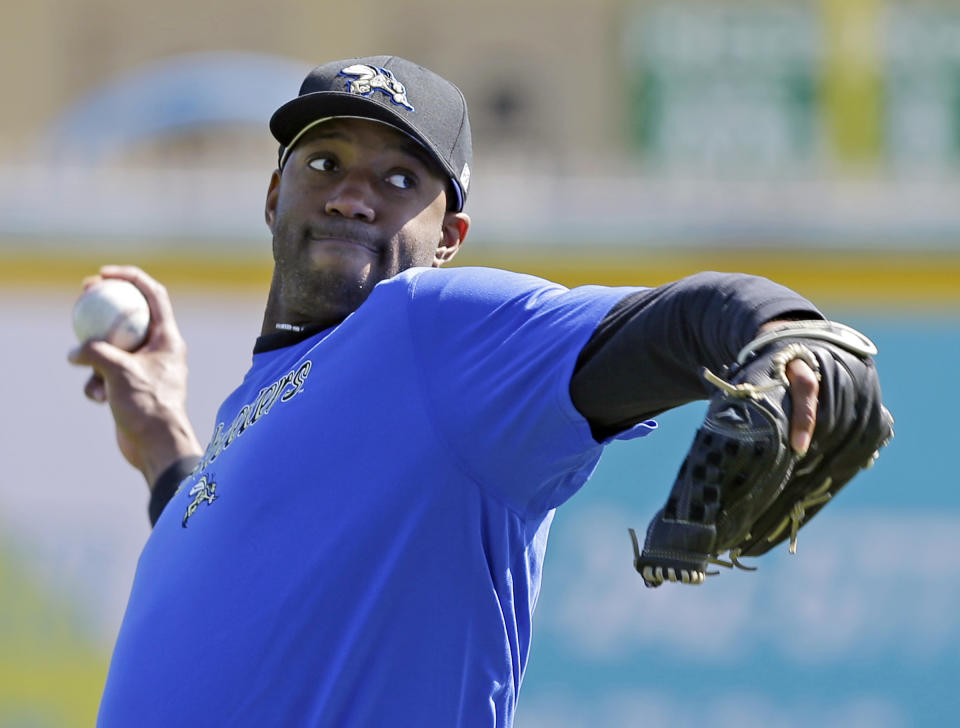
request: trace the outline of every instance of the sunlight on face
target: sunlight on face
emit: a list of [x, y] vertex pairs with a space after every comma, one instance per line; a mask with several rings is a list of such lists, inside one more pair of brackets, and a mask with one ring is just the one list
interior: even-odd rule
[[359, 306], [377, 283], [413, 266], [434, 266], [438, 249], [445, 244], [446, 196], [447, 179], [426, 151], [407, 135], [388, 125], [361, 119], [332, 119], [308, 133], [291, 152], [280, 175], [271, 183], [266, 216], [273, 232], [275, 269], [274, 283], [280, 306], [288, 318], [311, 320], [336, 311], [344, 315]]

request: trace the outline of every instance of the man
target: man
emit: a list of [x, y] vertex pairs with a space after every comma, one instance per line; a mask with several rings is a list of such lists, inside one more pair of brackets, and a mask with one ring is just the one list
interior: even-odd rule
[[[71, 352], [71, 361], [95, 370], [84, 391], [112, 408], [120, 450], [150, 484], [153, 532], [143, 551], [101, 704], [100, 725], [510, 726], [525, 665], [546, 540], [554, 510], [587, 481], [606, 441], [648, 435], [653, 413], [708, 395], [698, 372], [705, 366], [719, 372], [746, 343], [784, 319], [822, 319], [813, 304], [779, 285], [751, 276], [704, 273], [657, 289], [588, 287], [572, 290], [528, 276], [489, 269], [442, 269], [467, 238], [471, 142], [465, 102], [456, 86], [407, 60], [382, 56], [329, 63], [310, 72], [297, 97], [277, 110], [270, 127], [282, 148], [267, 191], [265, 217], [273, 238], [274, 272], [251, 370], [220, 409], [211, 442], [202, 448], [185, 413], [185, 350], [165, 289], [137, 268], [106, 267], [101, 275], [129, 279], [144, 291], [152, 312], [147, 344], [132, 355], [95, 341]], [[794, 404], [790, 443], [799, 454], [807, 451], [816, 423], [818, 380], [808, 363], [799, 357], [786, 364]]]

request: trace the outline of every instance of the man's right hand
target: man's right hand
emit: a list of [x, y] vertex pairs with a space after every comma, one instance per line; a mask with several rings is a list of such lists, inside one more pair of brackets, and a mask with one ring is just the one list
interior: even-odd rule
[[92, 401], [109, 403], [116, 427], [117, 442], [123, 456], [143, 474], [150, 488], [167, 467], [182, 457], [201, 454], [202, 450], [186, 412], [187, 375], [186, 345], [176, 323], [168, 294], [164, 287], [136, 266], [106, 266], [100, 269], [100, 277], [128, 280], [139, 288], [148, 301], [151, 317], [147, 340], [132, 354], [102, 341], [90, 341], [71, 351], [67, 359], [75, 365], [92, 367], [93, 371], [83, 390]]

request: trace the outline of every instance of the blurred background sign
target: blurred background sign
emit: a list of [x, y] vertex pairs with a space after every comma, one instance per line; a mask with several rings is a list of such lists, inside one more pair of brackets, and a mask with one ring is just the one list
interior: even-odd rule
[[759, 171], [788, 175], [837, 165], [859, 171], [883, 166], [889, 170], [936, 173], [957, 165], [960, 148], [960, 8], [950, 3], [885, 3], [880, 0], [822, 0], [818, 2], [719, 2], [645, 3], [633, 5], [624, 30], [623, 56], [631, 77], [631, 127], [643, 158], [673, 168], [722, 169], [726, 174]]
[[668, 169], [712, 170], [725, 173], [759, 172], [790, 176], [821, 161], [820, 129], [822, 57], [817, 7], [808, 3], [702, 2], [635, 5], [624, 30], [623, 48], [626, 65], [631, 76], [631, 126], [642, 158]]

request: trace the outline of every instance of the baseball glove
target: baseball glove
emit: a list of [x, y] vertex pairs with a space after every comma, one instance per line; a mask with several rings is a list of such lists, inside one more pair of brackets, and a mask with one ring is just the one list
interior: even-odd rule
[[[873, 355], [878, 351], [871, 341], [851, 327], [827, 321], [789, 322], [757, 337], [740, 352], [735, 363], [720, 376], [704, 369], [704, 378], [718, 389], [710, 401], [707, 414], [678, 473], [666, 504], [649, 524], [642, 553], [634, 530], [630, 528], [635, 566], [647, 586], [658, 586], [665, 581], [699, 584], [705, 580], [709, 564], [748, 569], [739, 559], [745, 556], [759, 556], [789, 538], [791, 553], [796, 551], [797, 533], [860, 469], [871, 466], [893, 433], [891, 416], [883, 405]], [[820, 380], [816, 426], [808, 452], [800, 456], [791, 449], [789, 439], [791, 400], [785, 370], [788, 363], [798, 357], [810, 365]]]

